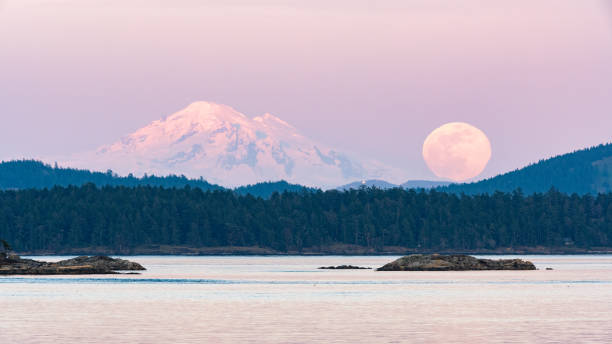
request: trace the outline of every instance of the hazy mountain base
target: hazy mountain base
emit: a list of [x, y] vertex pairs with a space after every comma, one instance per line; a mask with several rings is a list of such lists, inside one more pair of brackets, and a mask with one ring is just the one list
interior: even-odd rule
[[19, 255], [187, 255], [313, 255], [401, 255], [422, 253], [427, 254], [437, 253], [444, 254], [477, 254], [486, 255], [490, 254], [497, 255], [526, 254], [612, 254], [612, 247], [601, 247], [581, 248], [569, 246], [557, 247], [546, 247], [542, 246], [532, 247], [512, 247], [489, 249], [474, 249], [470, 250], [452, 249], [426, 249], [395, 246], [386, 246], [379, 250], [363, 246], [344, 244], [337, 244], [311, 248], [298, 251], [294, 250], [282, 251], [256, 246], [234, 246], [200, 247], [164, 245], [157, 245], [141, 246], [127, 249], [123, 248], [96, 247], [68, 248], [53, 251], [47, 250], [39, 250], [20, 252]]
[[399, 185], [390, 183], [383, 180], [377, 180], [373, 179], [369, 180], [358, 181], [335, 188], [341, 191], [346, 191], [352, 189], [359, 189], [365, 187], [372, 187], [385, 190], [388, 189], [398, 188], [409, 189], [429, 189], [439, 187], [448, 186], [450, 182], [439, 181], [419, 180], [410, 180]]

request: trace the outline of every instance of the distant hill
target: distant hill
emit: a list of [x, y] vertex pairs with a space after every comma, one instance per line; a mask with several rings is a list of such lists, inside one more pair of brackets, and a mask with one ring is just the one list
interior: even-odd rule
[[159, 186], [167, 188], [177, 187], [181, 188], [187, 185], [205, 190], [222, 190], [221, 186], [209, 183], [202, 179], [195, 180], [173, 175], [161, 177], [151, 175], [140, 178], [130, 175], [125, 177], [119, 176], [110, 170], [105, 173], [79, 169], [56, 167], [35, 160], [16, 160], [0, 163], [0, 189], [32, 189], [51, 188], [55, 186], [80, 186], [88, 183], [92, 183], [98, 186]]
[[441, 187], [437, 190], [458, 193], [462, 192], [468, 194], [491, 193], [496, 191], [511, 192], [519, 188], [525, 193], [542, 193], [554, 188], [564, 193], [591, 194], [612, 192], [612, 143], [608, 143], [543, 160], [520, 169], [477, 182], [466, 184], [453, 184], [446, 187]]
[[452, 183], [448, 182], [440, 181], [416, 180], [411, 180], [401, 184], [401, 187], [405, 189], [429, 189], [448, 185]]
[[291, 184], [285, 181], [279, 181], [275, 182], [264, 182], [251, 185], [248, 185], [235, 188], [234, 191], [239, 194], [242, 195], [250, 194], [256, 197], [269, 198], [272, 194], [276, 192], [280, 193], [285, 192], [313, 192], [318, 190], [318, 189], [306, 187], [298, 184]]
[[[130, 175], [125, 177], [119, 176], [110, 170], [104, 173], [85, 170], [52, 166], [36, 160], [16, 160], [0, 163], [0, 190], [25, 189], [34, 189], [51, 188], [55, 186], [80, 186], [90, 183], [100, 186], [126, 186], [130, 187], [141, 186], [155, 186], [167, 188], [181, 188], [188, 186], [206, 191], [211, 190], [227, 190], [224, 187], [210, 183], [203, 179], [189, 179], [184, 176], [177, 176], [173, 175], [160, 177], [161, 176], [146, 175], [140, 178]], [[244, 186], [234, 189], [236, 193], [243, 195], [250, 194], [256, 197], [268, 198], [275, 192], [281, 193], [285, 191], [294, 192], [300, 192], [304, 190], [314, 190], [300, 185], [290, 184], [284, 181], [267, 182]]]
[[[563, 193], [591, 194], [612, 192], [612, 143], [608, 143], [543, 160], [520, 169], [474, 183], [443, 185], [447, 182], [429, 181], [411, 181], [401, 184], [402, 188], [434, 188], [438, 191], [444, 192], [474, 194], [493, 193], [497, 191], [510, 192], [520, 189], [527, 194], [548, 192], [552, 187]], [[221, 186], [210, 183], [203, 179], [189, 179], [184, 176], [173, 175], [161, 177], [149, 175], [140, 178], [130, 175], [122, 177], [111, 171], [103, 172], [95, 172], [79, 169], [54, 167], [35, 160], [20, 160], [0, 163], [0, 190], [13, 189], [36, 189], [70, 185], [79, 186], [90, 183], [100, 186], [160, 186], [166, 188], [196, 187], [205, 190], [226, 190]], [[268, 198], [275, 192], [297, 192], [318, 190], [283, 181], [259, 183], [235, 188], [235, 192], [242, 195], [249, 194], [257, 197]], [[359, 189], [363, 186], [381, 189], [392, 189], [400, 186], [381, 180], [373, 179], [344, 185], [336, 189], [341, 190]]]
[[373, 180], [358, 181], [337, 187], [336, 189], [342, 191], [347, 191], [353, 189], [359, 189], [362, 187], [373, 187], [384, 190], [387, 189], [398, 188], [399, 186], [395, 184], [390, 183], [383, 180], [377, 180], [373, 179]]
[[397, 188], [412, 189], [429, 189], [437, 187], [449, 185], [449, 182], [432, 181], [422, 180], [411, 180], [404, 183], [400, 185], [393, 184], [382, 180], [377, 180], [373, 179], [373, 180], [358, 181], [338, 187], [337, 190], [346, 191], [352, 189], [358, 189], [362, 187], [373, 187], [384, 190], [389, 189]]

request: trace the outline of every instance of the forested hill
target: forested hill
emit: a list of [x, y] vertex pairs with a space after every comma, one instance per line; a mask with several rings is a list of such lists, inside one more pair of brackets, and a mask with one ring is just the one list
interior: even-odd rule
[[251, 195], [256, 197], [269, 198], [276, 192], [280, 193], [287, 192], [316, 192], [318, 189], [306, 187], [298, 184], [291, 184], [285, 181], [279, 181], [275, 182], [263, 182], [255, 184], [238, 187], [233, 191], [240, 195]]
[[[525, 194], [544, 193], [553, 188], [564, 193], [591, 194], [612, 192], [612, 144], [609, 143], [547, 159], [520, 169], [488, 179], [468, 184], [454, 184], [438, 187], [437, 191], [455, 193], [476, 194], [487, 193], [491, 194], [497, 191], [510, 192], [519, 189]], [[221, 186], [210, 183], [203, 179], [189, 179], [184, 176], [145, 176], [140, 178], [132, 176], [119, 176], [110, 171], [104, 173], [78, 169], [54, 167], [35, 160], [20, 160], [0, 163], [0, 190], [51, 188], [55, 186], [79, 186], [90, 183], [100, 186], [160, 186], [166, 188], [181, 188], [188, 186], [206, 191], [211, 190], [224, 190]], [[295, 184], [290, 184], [284, 181], [259, 183], [236, 188], [235, 192], [241, 195], [249, 194], [258, 197], [269, 198], [274, 192], [316, 192], [316, 190]]]
[[536, 192], [543, 193], [553, 188], [565, 193], [590, 194], [604, 193], [612, 191], [612, 144], [608, 143], [543, 160], [518, 170], [477, 182], [468, 184], [455, 184], [438, 188], [439, 191], [470, 194], [491, 193], [496, 191], [511, 192], [519, 188], [526, 194], [531, 194]]
[[209, 183], [202, 179], [197, 180], [189, 179], [184, 176], [146, 176], [139, 178], [131, 175], [125, 177], [119, 176], [109, 170], [105, 173], [79, 169], [54, 167], [35, 160], [16, 160], [0, 163], [0, 189], [33, 189], [51, 188], [55, 186], [80, 186], [88, 183], [92, 183], [98, 186], [127, 186], [131, 187], [144, 185], [153, 186], [159, 186], [167, 188], [182, 188], [187, 185], [205, 190], [218, 190], [223, 189], [221, 186]]
[[[142, 186], [157, 186], [167, 188], [181, 188], [188, 186], [206, 191], [213, 190], [225, 190], [222, 186], [210, 183], [203, 179], [189, 179], [184, 176], [177, 176], [173, 175], [160, 177], [161, 176], [148, 175], [139, 178], [131, 175], [125, 177], [119, 176], [111, 171], [105, 173], [79, 169], [54, 167], [35, 160], [16, 160], [0, 163], [0, 190], [33, 189], [51, 188], [55, 186], [80, 186], [89, 183], [99, 186], [125, 186], [129, 187]], [[281, 193], [287, 191], [293, 192], [310, 191], [314, 190], [300, 185], [290, 184], [284, 181], [266, 182], [244, 186], [234, 189], [238, 194], [244, 195], [248, 194], [258, 197], [268, 198], [275, 192]]]
[[524, 195], [520, 193], [467, 196], [432, 191], [363, 189], [344, 192], [335, 191], [274, 194], [270, 199], [241, 196], [231, 191], [203, 191], [197, 188], [170, 189], [151, 187], [102, 187], [88, 184], [81, 187], [0, 191], [0, 236], [21, 252], [135, 254], [146, 252], [146, 248], [168, 246], [176, 248], [249, 247], [288, 253], [342, 253], [337, 248], [346, 246], [366, 248], [369, 253], [388, 252], [388, 247], [399, 247], [407, 250], [470, 251], [528, 247], [592, 249], [612, 246], [612, 193], [596, 195], [568, 195], [552, 190], [544, 194]]

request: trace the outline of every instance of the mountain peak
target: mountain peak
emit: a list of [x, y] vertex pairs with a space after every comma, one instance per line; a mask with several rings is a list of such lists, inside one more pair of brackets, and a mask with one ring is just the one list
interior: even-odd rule
[[203, 177], [209, 181], [227, 186], [243, 185], [272, 180], [281, 180], [310, 186], [329, 187], [345, 183], [353, 179], [384, 178], [400, 179], [403, 173], [374, 161], [360, 161], [334, 150], [303, 136], [290, 124], [269, 113], [251, 119], [229, 106], [210, 102], [198, 101], [163, 119], [157, 120], [114, 143], [100, 148], [92, 155], [85, 155], [76, 166], [106, 170], [110, 168], [122, 174], [184, 174], [193, 178]]
[[229, 106], [212, 102], [202, 101], [197, 101], [192, 103], [182, 110], [179, 111], [166, 118], [166, 121], [179, 120], [189, 120], [195, 122], [201, 122], [213, 119], [228, 120], [248, 120], [246, 116]]
[[188, 105], [183, 111], [211, 111], [209, 112], [218, 111], [222, 111], [226, 110], [235, 111], [234, 109], [227, 105], [208, 101], [195, 101]]

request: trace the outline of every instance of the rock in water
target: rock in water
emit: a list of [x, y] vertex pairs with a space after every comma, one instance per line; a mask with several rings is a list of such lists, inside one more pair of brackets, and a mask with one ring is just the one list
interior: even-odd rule
[[443, 255], [435, 254], [429, 255], [415, 254], [400, 258], [377, 269], [377, 271], [458, 271], [481, 270], [535, 270], [536, 268], [532, 262], [526, 261], [519, 259], [502, 259], [498, 260], [484, 259], [480, 259], [466, 255]]
[[99, 268], [117, 271], [123, 270], [128, 271], [139, 271], [146, 270], [143, 266], [138, 263], [116, 258], [112, 258], [105, 256], [82, 256], [57, 262], [56, 264], [63, 267], [80, 266], [91, 266], [95, 268]]
[[68, 274], [72, 275], [85, 274], [114, 274], [118, 271], [140, 271], [146, 269], [137, 263], [125, 260], [112, 258], [104, 256], [84, 256], [52, 263], [37, 261], [29, 259], [23, 259], [16, 255], [12, 255], [8, 257], [0, 257], [0, 275], [64, 275]]
[[334, 266], [320, 267], [317, 269], [372, 269], [368, 267], [364, 267], [349, 265], [341, 265], [339, 266]]

